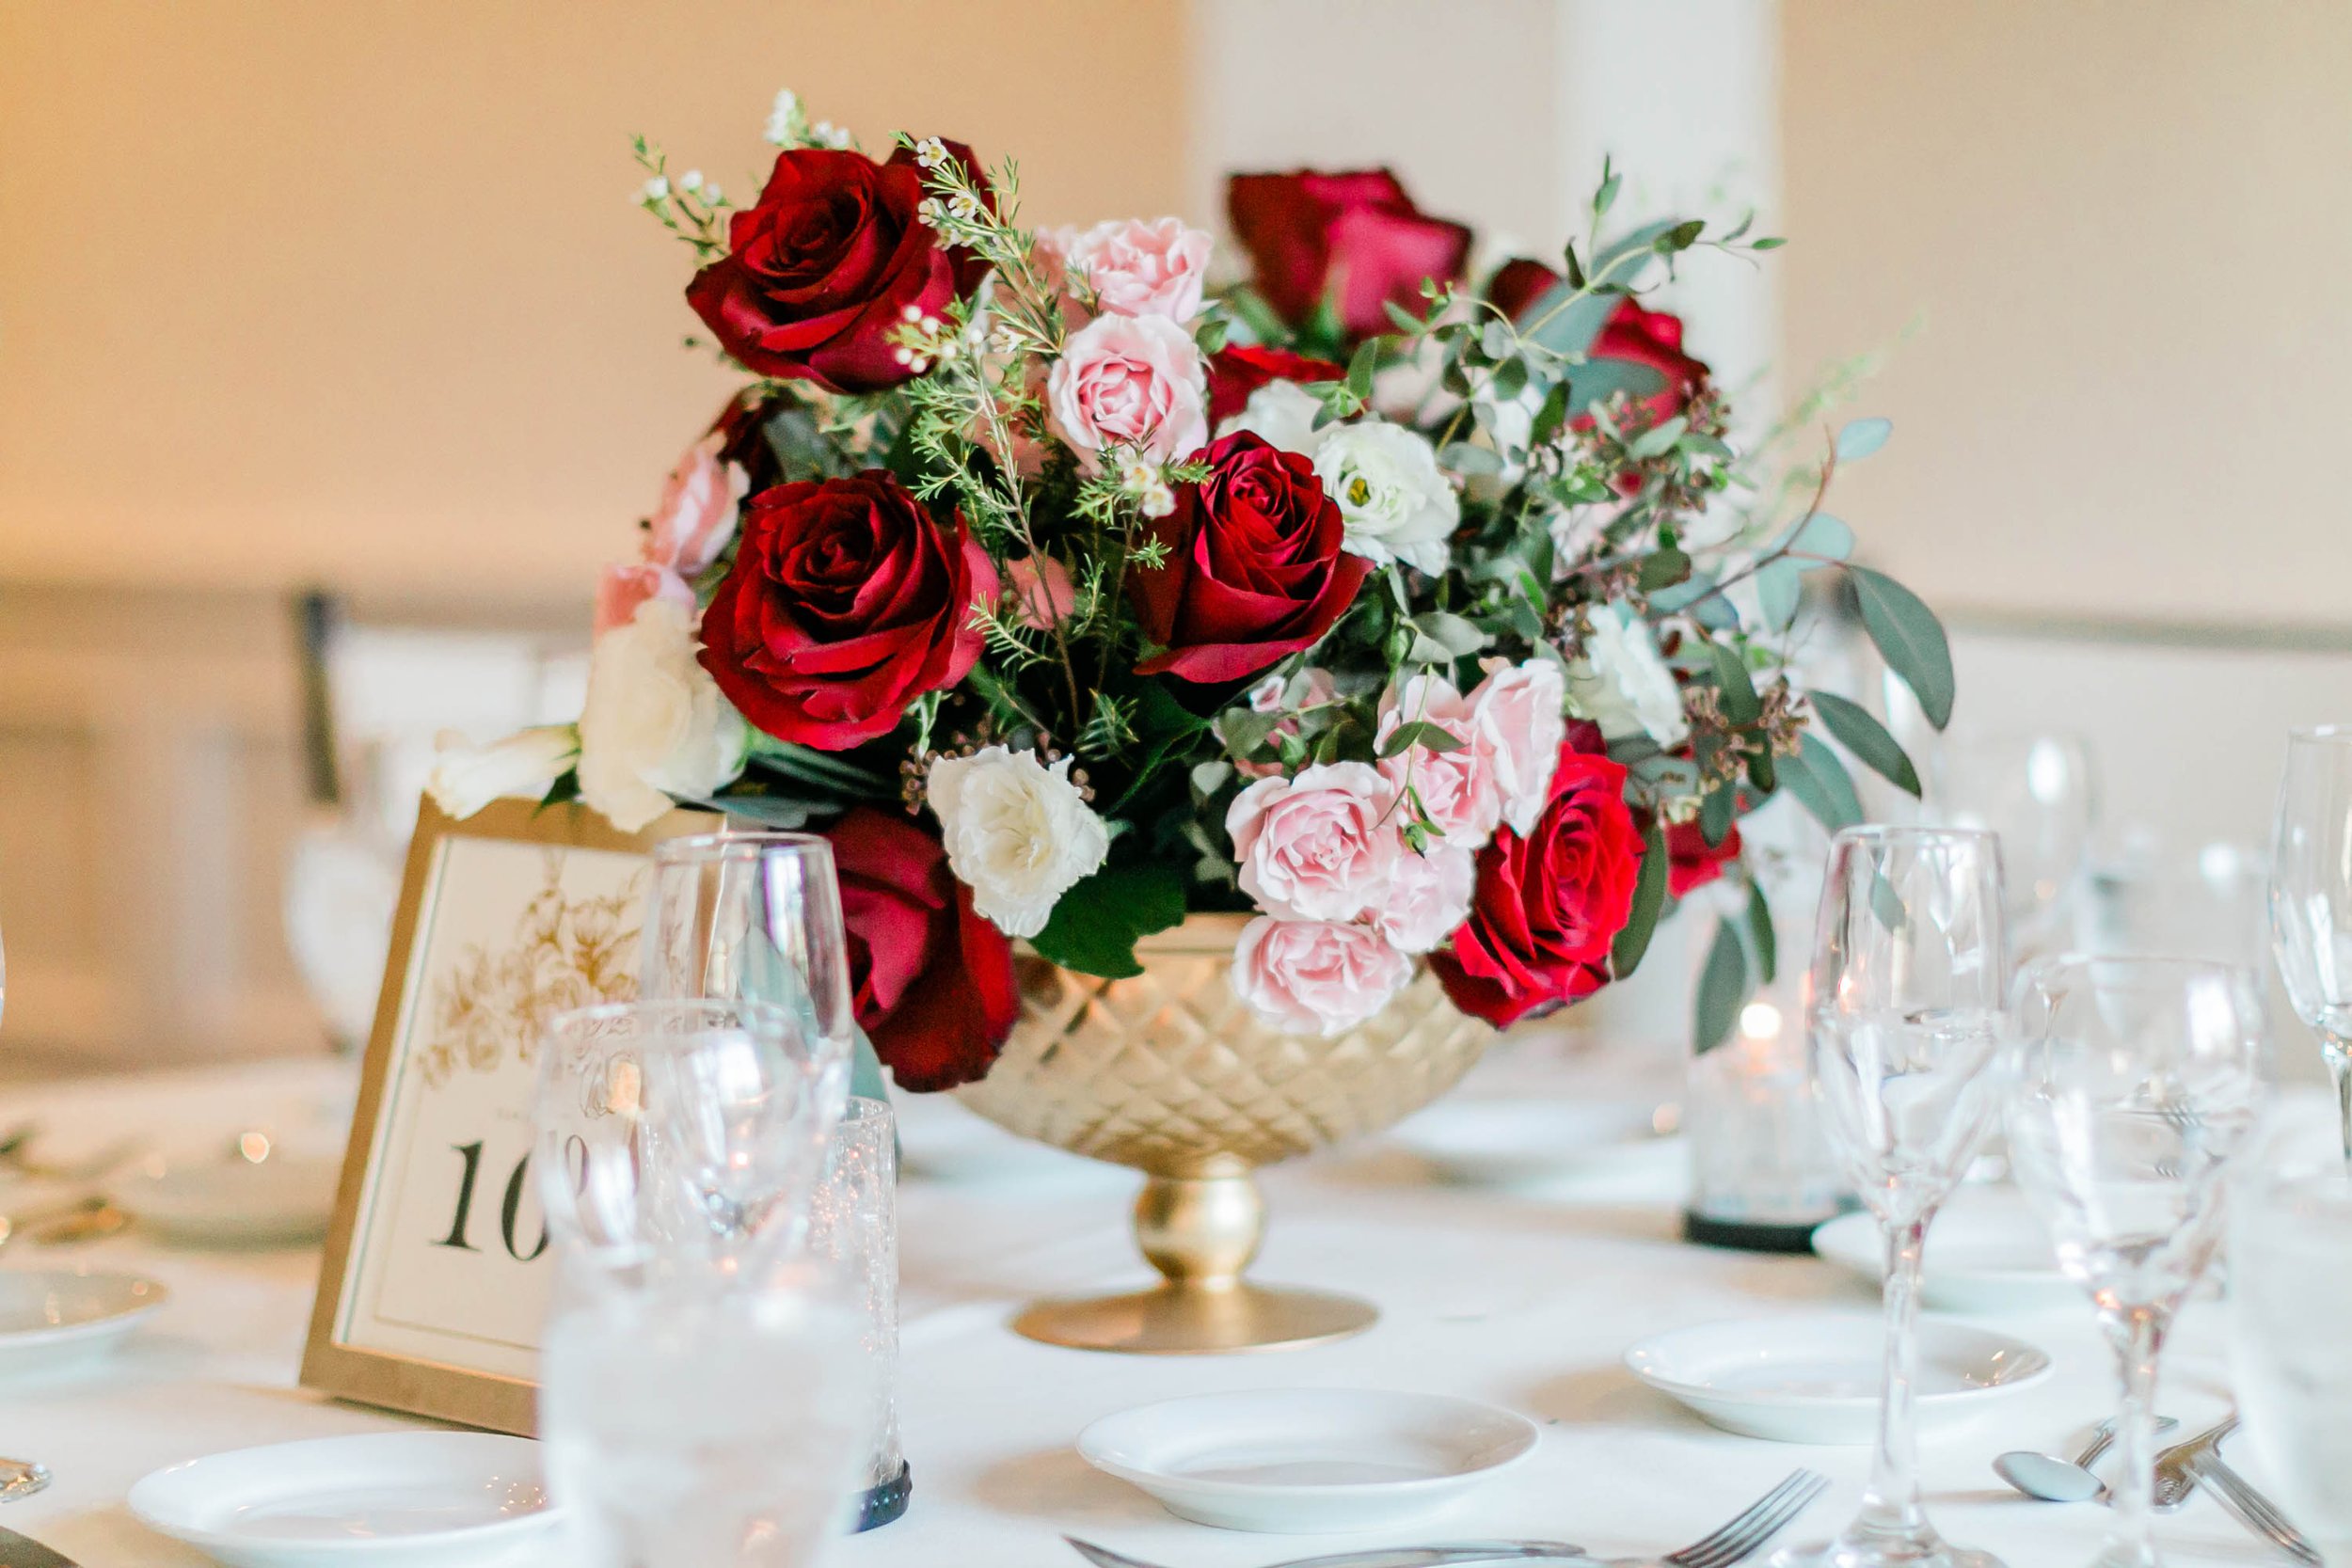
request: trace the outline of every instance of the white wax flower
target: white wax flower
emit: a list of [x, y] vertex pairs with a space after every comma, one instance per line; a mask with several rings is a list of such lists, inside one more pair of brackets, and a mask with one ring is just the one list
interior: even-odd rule
[[940, 822], [950, 868], [974, 893], [975, 909], [1010, 937], [1033, 937], [1042, 930], [1061, 895], [1102, 865], [1109, 846], [1106, 827], [1069, 779], [1070, 758], [1044, 767], [1034, 753], [993, 744], [967, 757], [943, 757], [930, 766], [927, 798]]
[[1439, 468], [1431, 444], [1416, 432], [1383, 420], [1331, 427], [1314, 455], [1315, 470], [1344, 518], [1343, 548], [1378, 565], [1400, 560], [1432, 576], [1444, 570], [1449, 558], [1448, 539], [1459, 521], [1459, 499]]
[[623, 832], [636, 832], [670, 810], [673, 797], [707, 799], [742, 771], [750, 729], [696, 660], [694, 621], [690, 610], [668, 598], [650, 598], [638, 606], [630, 622], [605, 632], [594, 645], [585, 701], [579, 724], [580, 797]]
[[424, 786], [437, 806], [452, 818], [469, 818], [495, 800], [509, 797], [539, 799], [571, 764], [580, 747], [577, 734], [570, 724], [530, 728], [486, 746], [472, 746], [460, 732], [443, 731], [437, 738], [437, 757]]
[[1313, 423], [1323, 404], [1295, 382], [1276, 378], [1252, 391], [1242, 411], [1222, 420], [1215, 434], [1220, 438], [1241, 431], [1249, 431], [1279, 449], [1313, 457], [1336, 425], [1317, 430]]
[[1688, 734], [1679, 686], [1659, 654], [1649, 627], [1622, 604], [1611, 604], [1592, 611], [1583, 643], [1583, 657], [1570, 665], [1567, 685], [1570, 712], [1599, 725], [1605, 736], [1613, 740], [1644, 733], [1662, 747], [1678, 744]]

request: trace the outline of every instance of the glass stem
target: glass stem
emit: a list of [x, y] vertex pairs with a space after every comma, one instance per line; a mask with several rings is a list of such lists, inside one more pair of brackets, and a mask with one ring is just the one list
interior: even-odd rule
[[2157, 1359], [2166, 1332], [2166, 1317], [2154, 1307], [2130, 1307], [2109, 1320], [2109, 1332], [2117, 1350], [2122, 1401], [2117, 1427], [2118, 1481], [2111, 1489], [2110, 1548], [2103, 1562], [2110, 1564], [2153, 1565], [2157, 1562], [2152, 1534], [2154, 1473], [2154, 1402]]
[[1917, 1476], [1914, 1390], [1917, 1355], [1916, 1339], [1922, 1253], [1931, 1210], [1904, 1224], [1888, 1227], [1883, 1292], [1884, 1326], [1883, 1389], [1879, 1432], [1870, 1480], [1856, 1524], [1860, 1529], [1878, 1535], [1915, 1537], [1927, 1528]]
[[2347, 1169], [2352, 1171], [2352, 1046], [2328, 1035], [2323, 1035], [2323, 1054], [2336, 1087], [2344, 1155]]

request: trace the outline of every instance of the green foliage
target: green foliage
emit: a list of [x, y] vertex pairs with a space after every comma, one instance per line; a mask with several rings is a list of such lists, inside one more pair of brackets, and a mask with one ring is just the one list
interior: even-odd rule
[[1747, 955], [1733, 921], [1719, 922], [1702, 970], [1694, 996], [1692, 1046], [1695, 1053], [1704, 1053], [1726, 1042], [1732, 1036], [1740, 1011], [1749, 993]]
[[1833, 692], [1818, 691], [1811, 696], [1815, 708], [1830, 734], [1864, 763], [1915, 798], [1922, 796], [1921, 784], [1911, 760], [1897, 741], [1867, 709]]
[[1931, 723], [1940, 731], [1949, 722], [1955, 695], [1954, 674], [1945, 631], [1933, 612], [1907, 588], [1880, 573], [1857, 566], [1848, 568], [1861, 609], [1866, 630], [1890, 668], [1914, 691]]
[[1041, 956], [1065, 968], [1106, 978], [1131, 977], [1143, 972], [1134, 954], [1140, 937], [1179, 925], [1185, 913], [1185, 890], [1182, 873], [1164, 863], [1104, 867], [1071, 888], [1057, 904], [1044, 928], [1030, 942]]

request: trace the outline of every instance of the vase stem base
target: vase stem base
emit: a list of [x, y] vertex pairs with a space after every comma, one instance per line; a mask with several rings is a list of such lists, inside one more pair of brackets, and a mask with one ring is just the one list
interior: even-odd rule
[[1013, 1330], [1031, 1339], [1064, 1347], [1139, 1354], [1203, 1354], [1264, 1351], [1306, 1346], [1351, 1337], [1371, 1327], [1379, 1315], [1373, 1304], [1355, 1297], [1305, 1290], [1257, 1286], [1245, 1282], [1216, 1288], [1171, 1284], [1128, 1294], [1045, 1301], [1029, 1307], [1013, 1321]]

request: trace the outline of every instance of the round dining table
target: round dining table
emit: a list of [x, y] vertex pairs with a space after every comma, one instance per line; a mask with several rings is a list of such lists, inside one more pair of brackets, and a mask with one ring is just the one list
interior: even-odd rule
[[[925, 1138], [948, 1108], [911, 1117], [900, 1203], [901, 1314], [899, 1411], [914, 1492], [902, 1519], [837, 1544], [830, 1560], [850, 1568], [1057, 1568], [1080, 1561], [1061, 1537], [1073, 1534], [1168, 1568], [1239, 1568], [1357, 1546], [1518, 1536], [1573, 1541], [1599, 1557], [1663, 1553], [1706, 1533], [1801, 1465], [1834, 1482], [1783, 1540], [1825, 1536], [1852, 1513], [1868, 1468], [1869, 1449], [1767, 1442], [1714, 1429], [1635, 1379], [1622, 1359], [1631, 1342], [1680, 1325], [1829, 1308], [1853, 1312], [1859, 1335], [1875, 1336], [1875, 1291], [1822, 1259], [1706, 1248], [1681, 1240], [1677, 1178], [1656, 1173], [1501, 1189], [1445, 1184], [1402, 1143], [1377, 1139], [1264, 1172], [1273, 1222], [1255, 1276], [1358, 1293], [1378, 1304], [1377, 1325], [1352, 1339], [1274, 1353], [1193, 1357], [1128, 1356], [1056, 1348], [1017, 1337], [1007, 1324], [1035, 1296], [1128, 1288], [1146, 1278], [1126, 1225], [1134, 1174], [1056, 1157], [973, 1163], [925, 1159]], [[245, 1446], [419, 1426], [413, 1418], [327, 1398], [296, 1384], [321, 1259], [315, 1243], [230, 1249], [174, 1243], [133, 1227], [78, 1245], [0, 1245], [0, 1267], [131, 1271], [162, 1282], [170, 1297], [147, 1328], [96, 1365], [0, 1384], [0, 1454], [44, 1464], [56, 1478], [46, 1491], [0, 1507], [0, 1525], [36, 1538], [87, 1568], [164, 1568], [205, 1560], [140, 1526], [124, 1504], [133, 1483], [158, 1466]], [[1174, 1396], [1272, 1387], [1366, 1387], [1462, 1395], [1523, 1414], [1541, 1430], [1534, 1454], [1422, 1527], [1369, 1535], [1261, 1535], [1188, 1524], [1079, 1457], [1073, 1440], [1099, 1417]], [[1997, 1552], [2013, 1568], [2088, 1562], [2102, 1537], [2102, 1508], [2027, 1501], [1996, 1481], [1990, 1462], [2006, 1449], [2056, 1449], [2113, 1408], [2113, 1366], [2085, 1303], [2064, 1302], [1979, 1320], [2047, 1349], [2057, 1374], [1974, 1425], [1922, 1438], [1929, 1511], [1949, 1539]], [[21, 1085], [0, 1088], [0, 1127], [38, 1124], [40, 1152], [60, 1159], [122, 1140], [198, 1148], [265, 1125], [288, 1142], [338, 1148], [357, 1084], [357, 1064], [325, 1058]], [[2228, 1410], [2225, 1307], [2192, 1302], [2166, 1355], [2160, 1408], [2194, 1432]], [[2201, 1492], [2157, 1526], [2173, 1564], [2284, 1561]], [[2259, 1482], [2249, 1450], [2232, 1459]]]

